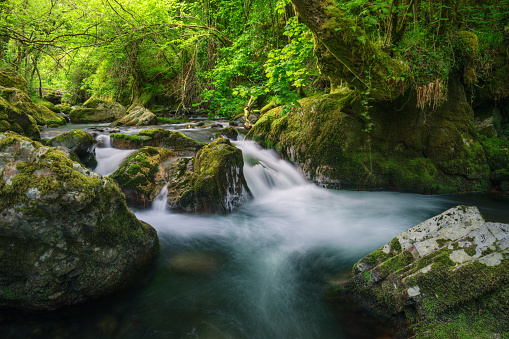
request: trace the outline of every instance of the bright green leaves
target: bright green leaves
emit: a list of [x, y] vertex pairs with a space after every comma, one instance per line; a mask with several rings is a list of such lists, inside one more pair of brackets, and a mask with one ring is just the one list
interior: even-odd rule
[[309, 77], [314, 69], [314, 63], [311, 62], [313, 53], [313, 42], [311, 33], [306, 26], [297, 22], [297, 18], [293, 17], [288, 21], [284, 35], [288, 36], [290, 41], [284, 48], [270, 51], [267, 60], [264, 65], [267, 81], [265, 85], [275, 96], [276, 104], [291, 105], [289, 106], [298, 105], [297, 99], [300, 99], [295, 89], [305, 86]]

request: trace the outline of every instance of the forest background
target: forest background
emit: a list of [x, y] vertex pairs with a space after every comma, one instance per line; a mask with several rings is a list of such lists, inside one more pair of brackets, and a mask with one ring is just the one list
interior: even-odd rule
[[[290, 0], [198, 0], [194, 1], [158, 0], [2, 0], [0, 4], [0, 68], [20, 72], [28, 81], [30, 94], [36, 101], [43, 96], [43, 89], [56, 89], [62, 91], [66, 102], [73, 105], [81, 103], [91, 96], [115, 100], [125, 105], [139, 103], [152, 109], [183, 110], [200, 110], [209, 114], [230, 117], [242, 112], [244, 108], [252, 109], [273, 102], [277, 105], [298, 105], [297, 99], [319, 93], [330, 93], [331, 84], [328, 78], [320, 74], [313, 53], [313, 36], [307, 27], [298, 21]], [[509, 0], [372, 0], [336, 1], [337, 5], [348, 13], [357, 26], [365, 31], [358, 39], [367, 39], [394, 58], [408, 65], [413, 73], [415, 89], [431, 84], [445, 83], [451, 73], [464, 64], [461, 42], [457, 32], [470, 31], [478, 37], [478, 44], [466, 48], [476, 50], [474, 58], [476, 73], [471, 81], [473, 87], [482, 87], [488, 82], [495, 61], [502, 45], [509, 35]], [[406, 81], [401, 75], [392, 80], [396, 83]], [[434, 97], [443, 95], [439, 87]]]

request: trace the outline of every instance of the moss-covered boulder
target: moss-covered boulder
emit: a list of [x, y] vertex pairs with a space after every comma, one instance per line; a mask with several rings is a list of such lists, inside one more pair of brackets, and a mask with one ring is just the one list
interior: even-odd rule
[[113, 101], [91, 98], [85, 102], [82, 107], [75, 108], [70, 113], [70, 118], [72, 123], [94, 123], [111, 122], [124, 116], [126, 113], [125, 107], [118, 103]]
[[10, 88], [16, 88], [26, 93], [28, 84], [26, 80], [20, 75], [16, 72], [0, 71], [0, 86]]
[[138, 220], [127, 208], [124, 196], [113, 180], [96, 174], [69, 160], [60, 152], [24, 137], [9, 132], [0, 135], [0, 258], [0, 307], [14, 307], [47, 310], [78, 303], [114, 292], [131, 282], [157, 252], [158, 240], [156, 231], [149, 225]]
[[222, 138], [214, 141], [199, 151], [194, 158], [182, 158], [170, 167], [170, 182], [168, 186], [168, 209], [177, 212], [204, 214], [226, 214], [230, 212], [236, 207], [244, 203], [251, 195], [243, 173], [243, 167], [244, 163], [241, 150], [237, 148], [227, 139]]
[[27, 94], [23, 91], [17, 88], [0, 87], [0, 97], [3, 114], [0, 113], [0, 121], [4, 120], [5, 122], [0, 123], [0, 130], [5, 131], [11, 131], [25, 135], [36, 140], [40, 140], [38, 128], [34, 124], [43, 126], [52, 124], [63, 125], [66, 123], [65, 119], [43, 106], [35, 105]]
[[66, 119], [62, 116], [43, 105], [37, 105], [37, 108], [41, 117], [43, 121], [44, 125], [55, 125], [59, 126], [67, 124], [66, 123]]
[[115, 180], [125, 195], [128, 203], [142, 208], [149, 207], [168, 180], [168, 171], [169, 163], [165, 164], [168, 159], [174, 157], [174, 153], [166, 149], [147, 146], [142, 148], [137, 152], [129, 156], [110, 177]]
[[72, 107], [66, 104], [58, 104], [54, 106], [56, 107], [55, 108], [56, 112], [61, 113], [63, 113], [67, 115], [72, 111]]
[[269, 148], [274, 148], [282, 155], [300, 167], [308, 179], [326, 187], [359, 190], [391, 190], [424, 193], [445, 193], [487, 190], [489, 183], [490, 168], [473, 122], [473, 111], [467, 102], [463, 86], [456, 79], [450, 79], [448, 91], [448, 99], [438, 107], [417, 108], [415, 93], [404, 96], [392, 102], [368, 102], [356, 91], [345, 88], [328, 95], [321, 95], [300, 100], [301, 107], [296, 107], [283, 116], [280, 107], [270, 111], [264, 115], [246, 136]]
[[[391, 242], [360, 260], [354, 267], [355, 277], [338, 288], [341, 294], [349, 296], [377, 315], [396, 320], [414, 330], [417, 338], [431, 338], [449, 328], [453, 331], [473, 331], [471, 338], [487, 338], [491, 335], [504, 333], [509, 335], [509, 230], [509, 225], [505, 224], [486, 222], [476, 207], [457, 206], [420, 224], [395, 237]], [[459, 333], [447, 333], [452, 337], [462, 337]]]
[[230, 126], [227, 127], [222, 129], [218, 134], [218, 136], [226, 137], [227, 138], [231, 140], [235, 140], [235, 142], [238, 138], [239, 132], [234, 127]]
[[186, 136], [179, 132], [165, 130], [160, 128], [148, 129], [140, 131], [137, 135], [129, 135], [117, 133], [111, 134], [110, 135], [112, 147], [123, 149], [138, 149], [145, 146], [162, 147], [170, 150], [179, 156], [194, 156], [206, 143], [199, 142]]
[[112, 123], [112, 126], [140, 126], [157, 125], [158, 121], [157, 116], [144, 107], [138, 104], [134, 104], [127, 110], [127, 115], [119, 119]]
[[96, 141], [94, 137], [89, 133], [81, 130], [74, 130], [59, 135], [51, 139], [48, 143], [49, 146], [54, 147], [58, 146], [67, 148], [76, 154], [84, 165], [93, 169], [97, 166], [97, 161], [95, 157], [95, 147]]
[[22, 109], [22, 105], [15, 102], [10, 101], [11, 97], [9, 96], [10, 91], [4, 87], [0, 87], [0, 132], [12, 131], [30, 138], [34, 140], [40, 140], [40, 131], [37, 125], [37, 122], [31, 114]]

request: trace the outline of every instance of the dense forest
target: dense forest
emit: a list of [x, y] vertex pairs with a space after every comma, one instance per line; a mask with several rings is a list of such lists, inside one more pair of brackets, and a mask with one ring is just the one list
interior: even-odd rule
[[[340, 74], [333, 80], [327, 72], [320, 72], [313, 54], [313, 33], [298, 19], [290, 1], [210, 1], [141, 1], [137, 2], [110, 0], [84, 1], [20, 1], [1, 1], [1, 67], [18, 72], [28, 80], [30, 94], [35, 97], [43, 95], [42, 88], [60, 90], [69, 104], [78, 104], [93, 96], [113, 99], [125, 105], [137, 102], [152, 108], [158, 106], [168, 109], [201, 110], [210, 114], [229, 117], [241, 112], [245, 106], [256, 108], [273, 101], [277, 104], [295, 104], [297, 98], [328, 92], [350, 79]], [[351, 24], [364, 32], [356, 37], [363, 44], [370, 44], [388, 54], [394, 59], [404, 63], [408, 70], [405, 74], [387, 74], [395, 88], [403, 91], [409, 86], [420, 93], [418, 105], [438, 105], [446, 96], [445, 85], [450, 74], [460, 68], [465, 68], [466, 81], [474, 88], [483, 87], [493, 74], [494, 65], [503, 52], [500, 48], [508, 34], [509, 3], [505, 0], [489, 1], [444, 1], [396, 0], [372, 1], [335, 1], [351, 19]], [[459, 46], [471, 40], [472, 46]], [[476, 39], [470, 40], [469, 34], [475, 34]], [[367, 89], [372, 85], [363, 80]]]

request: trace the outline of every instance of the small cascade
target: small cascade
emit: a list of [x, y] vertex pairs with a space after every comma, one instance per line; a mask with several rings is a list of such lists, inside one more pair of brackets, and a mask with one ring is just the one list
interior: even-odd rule
[[301, 173], [291, 164], [279, 158], [273, 150], [267, 150], [261, 149], [258, 145], [251, 141], [238, 141], [233, 143], [242, 150], [245, 164], [244, 167], [244, 174], [249, 187], [255, 198], [265, 195], [272, 190], [287, 189], [296, 186], [309, 185]]
[[96, 149], [96, 159], [98, 164], [94, 170], [97, 173], [103, 175], [111, 175], [129, 155], [135, 152], [137, 150], [124, 150], [113, 148], [112, 149], [110, 137], [111, 136], [102, 134], [96, 137], [97, 142], [98, 141]]
[[106, 135], [102, 134], [104, 135], [99, 135], [96, 137], [97, 143], [97, 148], [111, 148], [111, 137], [110, 139], [109, 135]]
[[168, 185], [165, 185], [155, 199], [152, 204], [152, 210], [154, 211], [158, 211], [162, 212], [166, 211], [167, 199], [168, 189]]

